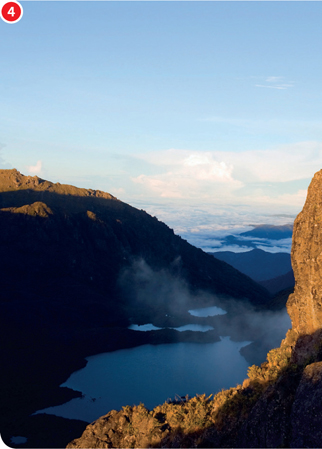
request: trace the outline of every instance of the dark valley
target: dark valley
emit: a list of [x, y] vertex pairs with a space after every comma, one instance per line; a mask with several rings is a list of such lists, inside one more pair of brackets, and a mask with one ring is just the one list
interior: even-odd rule
[[134, 407], [124, 407], [119, 411], [111, 411], [87, 427], [80, 438], [73, 440], [68, 446], [69, 448], [106, 447], [290, 447], [322, 447], [321, 425], [322, 413], [320, 398], [322, 383], [322, 362], [321, 261], [322, 239], [321, 227], [322, 199], [322, 171], [316, 173], [309, 187], [306, 201], [302, 211], [295, 219], [292, 249], [292, 263], [295, 279], [295, 290], [287, 299], [287, 309], [292, 322], [292, 327], [287, 333], [280, 346], [268, 352], [266, 361], [259, 366], [253, 365], [248, 369], [248, 378], [240, 385], [220, 392], [212, 397], [201, 395], [186, 401], [172, 404], [165, 403], [149, 411], [142, 405]]
[[[77, 436], [87, 423], [69, 420], [50, 415], [31, 415], [36, 411], [46, 407], [60, 404], [82, 394], [66, 388], [58, 388], [72, 372], [86, 365], [85, 356], [146, 344], [158, 344], [182, 341], [201, 342], [219, 341], [219, 335], [229, 335], [233, 338], [255, 340], [261, 337], [262, 329], [253, 324], [248, 310], [268, 310], [272, 297], [266, 289], [229, 265], [194, 247], [178, 236], [167, 226], [142, 210], [135, 209], [107, 193], [57, 184], [36, 177], [27, 177], [15, 170], [0, 170], [1, 323], [2, 344], [1, 351], [2, 366], [1, 375], [1, 436], [8, 445], [13, 435], [28, 435], [28, 442], [18, 447], [61, 447]], [[189, 308], [205, 307], [212, 305], [223, 307], [228, 314], [211, 318], [194, 317], [187, 312]], [[180, 332], [167, 328], [189, 323], [211, 323], [214, 330], [203, 333], [190, 331]], [[166, 329], [148, 332], [136, 332], [127, 328], [131, 323], [142, 324], [149, 322]]]

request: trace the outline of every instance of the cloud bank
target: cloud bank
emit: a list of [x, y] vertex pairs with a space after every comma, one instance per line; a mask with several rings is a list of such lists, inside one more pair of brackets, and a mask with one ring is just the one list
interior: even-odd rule
[[130, 178], [134, 184], [141, 187], [141, 192], [159, 199], [176, 199], [195, 200], [223, 204], [256, 205], [263, 204], [285, 206], [291, 206], [299, 210], [303, 206], [306, 196], [308, 184], [314, 173], [322, 168], [322, 142], [302, 142], [300, 143], [283, 145], [265, 150], [233, 151], [198, 151], [175, 149], [146, 153], [138, 157], [157, 169], [153, 174], [146, 172]]
[[[142, 174], [137, 177], [132, 179], [133, 182], [141, 184], [162, 198], [197, 198], [201, 196], [204, 198], [211, 198], [215, 190], [219, 191], [223, 194], [239, 188], [244, 185], [232, 177], [233, 166], [222, 160], [218, 160], [215, 156], [208, 152], [187, 154], [183, 151], [169, 150], [168, 154], [163, 154], [161, 160], [167, 160], [165, 170], [165, 172], [157, 175], [148, 175]], [[158, 159], [154, 152], [152, 158], [156, 156], [155, 163], [158, 164]]]

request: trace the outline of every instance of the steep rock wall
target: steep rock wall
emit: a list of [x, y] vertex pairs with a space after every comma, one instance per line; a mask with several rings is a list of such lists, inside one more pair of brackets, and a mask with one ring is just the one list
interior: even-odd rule
[[322, 327], [322, 170], [316, 173], [309, 187], [306, 201], [302, 211], [297, 217], [294, 224], [291, 259], [296, 283], [294, 293], [289, 298], [287, 304], [287, 310], [291, 318], [293, 331], [299, 335], [305, 335], [312, 334]]

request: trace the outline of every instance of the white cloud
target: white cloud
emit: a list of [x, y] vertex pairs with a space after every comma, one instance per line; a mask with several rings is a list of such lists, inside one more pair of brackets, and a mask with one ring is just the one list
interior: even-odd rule
[[246, 205], [278, 207], [292, 208], [297, 211], [303, 206], [306, 195], [306, 187], [315, 172], [322, 169], [322, 142], [298, 142], [300, 143], [277, 146], [266, 150], [254, 150], [235, 152], [214, 151], [210, 152], [173, 149], [147, 153], [139, 157], [157, 168], [158, 174], [152, 174], [144, 172], [131, 179], [135, 186], [140, 189], [142, 197], [165, 199], [176, 199], [209, 203], [220, 205]]
[[283, 90], [291, 87], [295, 87], [293, 82], [286, 82], [284, 81], [284, 77], [280, 76], [270, 76], [265, 78], [264, 83], [266, 84], [255, 84], [256, 87], [260, 87], [278, 89]]
[[292, 84], [287, 84], [273, 85], [267, 85], [258, 84], [254, 85], [257, 87], [270, 88], [275, 89], [284, 90], [290, 87], [294, 87], [293, 86]]
[[[9, 169], [13, 167], [5, 161], [1, 154], [0, 155], [0, 168], [5, 169]], [[2, 150], [6, 145], [1, 143], [0, 141], [0, 154]]]
[[132, 179], [133, 182], [144, 185], [149, 191], [153, 191], [156, 195], [162, 198], [192, 198], [207, 199], [216, 197], [219, 201], [227, 198], [233, 190], [243, 187], [243, 183], [234, 179], [232, 175], [233, 169], [233, 165], [217, 159], [212, 153], [208, 152], [199, 153], [173, 150], [169, 150], [169, 152], [162, 152], [162, 155], [158, 154], [150, 154], [147, 158], [150, 162], [154, 161], [158, 166], [162, 160], [165, 170], [163, 173], [156, 175], [148, 175], [142, 174], [137, 177]]
[[256, 181], [265, 182], [281, 182], [294, 181], [302, 179], [311, 178], [315, 172], [322, 168], [322, 142], [301, 142], [294, 144], [281, 145], [265, 150], [256, 150], [237, 152], [218, 152], [216, 157], [225, 157], [225, 163], [234, 165], [235, 173], [238, 173], [238, 179], [244, 182]]
[[273, 82], [271, 83], [279, 82], [283, 80], [283, 77], [279, 76], [270, 76], [266, 78], [266, 82]]
[[266, 195], [262, 195], [246, 196], [242, 198], [243, 203], [247, 203], [273, 205], [287, 205], [298, 206], [299, 208], [303, 207], [307, 194], [307, 190], [300, 189], [296, 192], [292, 194], [283, 194], [272, 197]]
[[42, 173], [42, 161], [38, 160], [35, 166], [28, 166], [27, 169], [30, 174], [32, 174], [37, 175]]
[[155, 151], [137, 156], [151, 164], [163, 168], [163, 174], [148, 177], [157, 181], [165, 178], [166, 173], [170, 177], [179, 176], [178, 181], [184, 176], [190, 176], [194, 179], [203, 179], [215, 182], [228, 182], [236, 188], [250, 182], [285, 182], [311, 178], [315, 172], [322, 168], [322, 142], [307, 141], [276, 146], [265, 150], [227, 151], [215, 151], [209, 152], [174, 149]]
[[109, 189], [109, 193], [115, 196], [120, 195], [124, 195], [126, 192], [124, 188], [120, 187], [110, 187]]

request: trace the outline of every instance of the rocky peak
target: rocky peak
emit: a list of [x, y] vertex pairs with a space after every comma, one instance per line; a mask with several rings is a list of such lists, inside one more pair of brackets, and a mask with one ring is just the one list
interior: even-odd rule
[[41, 202], [35, 202], [35, 203], [22, 206], [23, 207], [16, 207], [2, 208], [0, 211], [3, 212], [9, 212], [15, 214], [21, 214], [34, 216], [47, 217], [53, 214], [52, 210], [45, 204]]
[[42, 182], [44, 182], [42, 179], [36, 176], [32, 177], [33, 176], [25, 176], [15, 169], [8, 170], [2, 169], [4, 170], [0, 170], [0, 191], [6, 191], [15, 190], [21, 188], [33, 188], [37, 186]]
[[287, 309], [292, 321], [292, 330], [300, 336], [311, 335], [322, 328], [322, 170], [315, 174], [309, 187], [306, 201], [302, 211], [297, 217], [294, 224], [291, 258], [295, 279], [295, 289], [293, 294], [289, 298], [287, 304]]
[[81, 197], [94, 197], [108, 199], [117, 199], [110, 194], [99, 190], [79, 188], [69, 185], [54, 183], [42, 179], [37, 176], [25, 176], [15, 169], [8, 170], [3, 168], [0, 172], [0, 192], [7, 192], [19, 190], [27, 190], [53, 192], [62, 195], [71, 195]]

